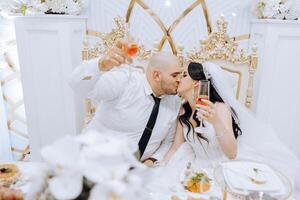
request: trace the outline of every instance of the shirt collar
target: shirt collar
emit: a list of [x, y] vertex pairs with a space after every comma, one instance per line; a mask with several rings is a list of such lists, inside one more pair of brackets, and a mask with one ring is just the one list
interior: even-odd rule
[[146, 74], [145, 74], [143, 83], [145, 95], [147, 96], [152, 94], [153, 92], [153, 91], [150, 85], [146, 76]]

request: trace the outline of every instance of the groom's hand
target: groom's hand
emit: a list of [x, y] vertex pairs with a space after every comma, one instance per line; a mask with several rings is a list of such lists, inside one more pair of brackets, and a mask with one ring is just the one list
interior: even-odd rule
[[108, 71], [114, 67], [119, 66], [127, 61], [130, 62], [133, 60], [125, 53], [124, 48], [127, 44], [124, 40], [119, 40], [116, 45], [108, 49], [103, 57], [100, 59], [99, 60], [98, 64], [100, 71]]
[[143, 162], [146, 166], [151, 167], [153, 167], [156, 160], [157, 159], [151, 158], [149, 158], [143, 161]]
[[146, 166], [151, 167], [155, 164], [154, 163], [152, 160], [146, 160], [143, 162]]

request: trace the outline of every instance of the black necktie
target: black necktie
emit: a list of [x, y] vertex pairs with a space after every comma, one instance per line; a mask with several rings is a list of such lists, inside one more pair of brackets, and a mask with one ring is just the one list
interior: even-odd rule
[[139, 145], [140, 157], [140, 159], [143, 155], [147, 145], [150, 139], [152, 132], [153, 129], [157, 118], [159, 109], [160, 101], [161, 99], [157, 97], [155, 97], [152, 93], [151, 95], [153, 98], [155, 103], [152, 110], [151, 114], [143, 133], [138, 144]]

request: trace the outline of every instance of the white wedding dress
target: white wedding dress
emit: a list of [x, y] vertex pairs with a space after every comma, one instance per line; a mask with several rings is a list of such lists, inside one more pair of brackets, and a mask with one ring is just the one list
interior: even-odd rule
[[186, 143], [182, 144], [172, 157], [165, 167], [165, 172], [171, 181], [180, 182], [180, 177], [183, 171], [186, 167], [189, 162], [192, 164], [192, 168], [195, 169], [200, 168], [210, 170], [208, 169], [212, 169], [222, 162], [229, 160], [222, 151], [218, 143], [218, 139], [216, 136], [214, 128], [210, 123], [204, 121], [205, 128], [202, 134], [205, 138], [207, 138], [209, 142], [199, 138], [195, 133], [193, 134], [191, 130], [188, 135], [188, 130], [185, 126], [183, 130]]
[[188, 135], [188, 131], [187, 127], [184, 127], [183, 132], [186, 142], [181, 145], [171, 158], [167, 164], [158, 168], [156, 172], [156, 177], [150, 182], [149, 187], [150, 194], [152, 194], [151, 200], [158, 200], [169, 199], [169, 196], [175, 192], [178, 197], [179, 195], [182, 199], [186, 199], [186, 193], [181, 183], [181, 177], [186, 167], [189, 162], [191, 163], [193, 169], [204, 169], [208, 173], [209, 177], [213, 177], [213, 168], [222, 162], [228, 160], [220, 148], [215, 133], [214, 127], [208, 122], [204, 121], [205, 129], [202, 134], [205, 137], [209, 140], [209, 144], [204, 140], [199, 140], [197, 135], [190, 132]]
[[[299, 161], [295, 155], [278, 139], [274, 130], [269, 126], [260, 121], [243, 105], [236, 100], [235, 95], [222, 69], [218, 66], [210, 62], [206, 62], [202, 64], [205, 67], [212, 79], [212, 83], [224, 101], [224, 103], [231, 107], [236, 112], [231, 112], [234, 119], [239, 125], [242, 131], [242, 135], [237, 138], [237, 155], [236, 160], [245, 160], [264, 163], [269, 165], [289, 177], [292, 183], [297, 173], [297, 169], [300, 165]], [[187, 127], [184, 127], [184, 135], [186, 142], [180, 146], [167, 164], [160, 168], [160, 172], [155, 180], [155, 184], [159, 190], [165, 190], [161, 185], [175, 186], [181, 183], [180, 177], [189, 162], [191, 162], [193, 169], [201, 168], [210, 171], [216, 166], [222, 162], [230, 160], [224, 155], [221, 149], [213, 126], [207, 122], [204, 121], [206, 127], [206, 131], [203, 131], [203, 136], [209, 140], [209, 143], [201, 139], [199, 141], [197, 136], [192, 134], [192, 131], [187, 135]]]

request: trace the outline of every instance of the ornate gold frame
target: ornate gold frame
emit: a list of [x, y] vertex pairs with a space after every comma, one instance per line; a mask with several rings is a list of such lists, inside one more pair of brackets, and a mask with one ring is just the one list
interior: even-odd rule
[[127, 10], [126, 17], [126, 22], [130, 22], [130, 20], [131, 14], [133, 9], [136, 4], [142, 7], [153, 19], [158, 25], [163, 32], [163, 34], [164, 34], [159, 43], [158, 49], [161, 50], [166, 40], [168, 41], [174, 54], [177, 55], [177, 51], [176, 44], [175, 44], [171, 35], [172, 32], [184, 17], [187, 15], [198, 6], [202, 5], [201, 6], [203, 10], [204, 15], [206, 22], [208, 34], [212, 33], [211, 23], [209, 18], [208, 11], [205, 0], [197, 0], [182, 12], [182, 14], [178, 16], [168, 28], [166, 26], [155, 12], [142, 0], [131, 0]]
[[[102, 33], [94, 31], [88, 30], [86, 31], [87, 36], [92, 36], [96, 37], [100, 39], [100, 41], [92, 47], [90, 47], [88, 40], [89, 39], [85, 39], [83, 43], [82, 60], [91, 60], [89, 59], [100, 57], [98, 56], [103, 55], [108, 48], [115, 45], [118, 40], [124, 38], [126, 33], [126, 22], [120, 17], [118, 16], [114, 18], [115, 26], [110, 33]], [[136, 58], [142, 60], [148, 59], [151, 53], [151, 51], [146, 49], [143, 45], [140, 45], [139, 48]]]
[[[176, 27], [182, 20], [182, 19], [192, 11], [199, 6], [202, 8], [206, 22], [206, 25], [208, 34], [212, 33], [212, 28], [211, 23], [208, 12], [208, 9], [205, 0], [197, 0], [193, 3], [180, 14], [173, 22], [169, 27], [166, 26], [155, 12], [142, 0], [131, 0], [130, 2], [127, 10], [125, 20], [126, 18], [126, 23], [130, 22], [132, 11], [134, 7], [134, 6], [138, 5], [146, 11], [153, 19], [158, 25], [162, 31], [163, 35], [157, 47], [158, 50], [160, 51], [163, 47], [167, 39], [173, 52], [176, 56], [180, 47], [177, 47], [173, 39], [171, 34]], [[87, 30], [87, 35], [95, 36], [101, 38], [102, 34], [102, 33], [92, 30]]]
[[[238, 65], [246, 64], [248, 67], [249, 76], [245, 103], [246, 107], [251, 108], [253, 100], [253, 88], [254, 74], [257, 68], [258, 61], [257, 52], [257, 47], [254, 45], [252, 48], [252, 53], [249, 55], [245, 55], [244, 49], [238, 49], [239, 45], [236, 37], [230, 38], [227, 32], [228, 22], [223, 18], [225, 17], [220, 17], [217, 21], [218, 31], [214, 32], [209, 35], [208, 39], [200, 41], [199, 49], [195, 49], [188, 53], [187, 60], [188, 61], [202, 62], [215, 60], [219, 60], [226, 61], [233, 64]], [[223, 67], [224, 70], [231, 72], [238, 73], [239, 76], [237, 94], [237, 98], [239, 98], [241, 86], [241, 82], [242, 76], [241, 72], [230, 69], [227, 67]]]

